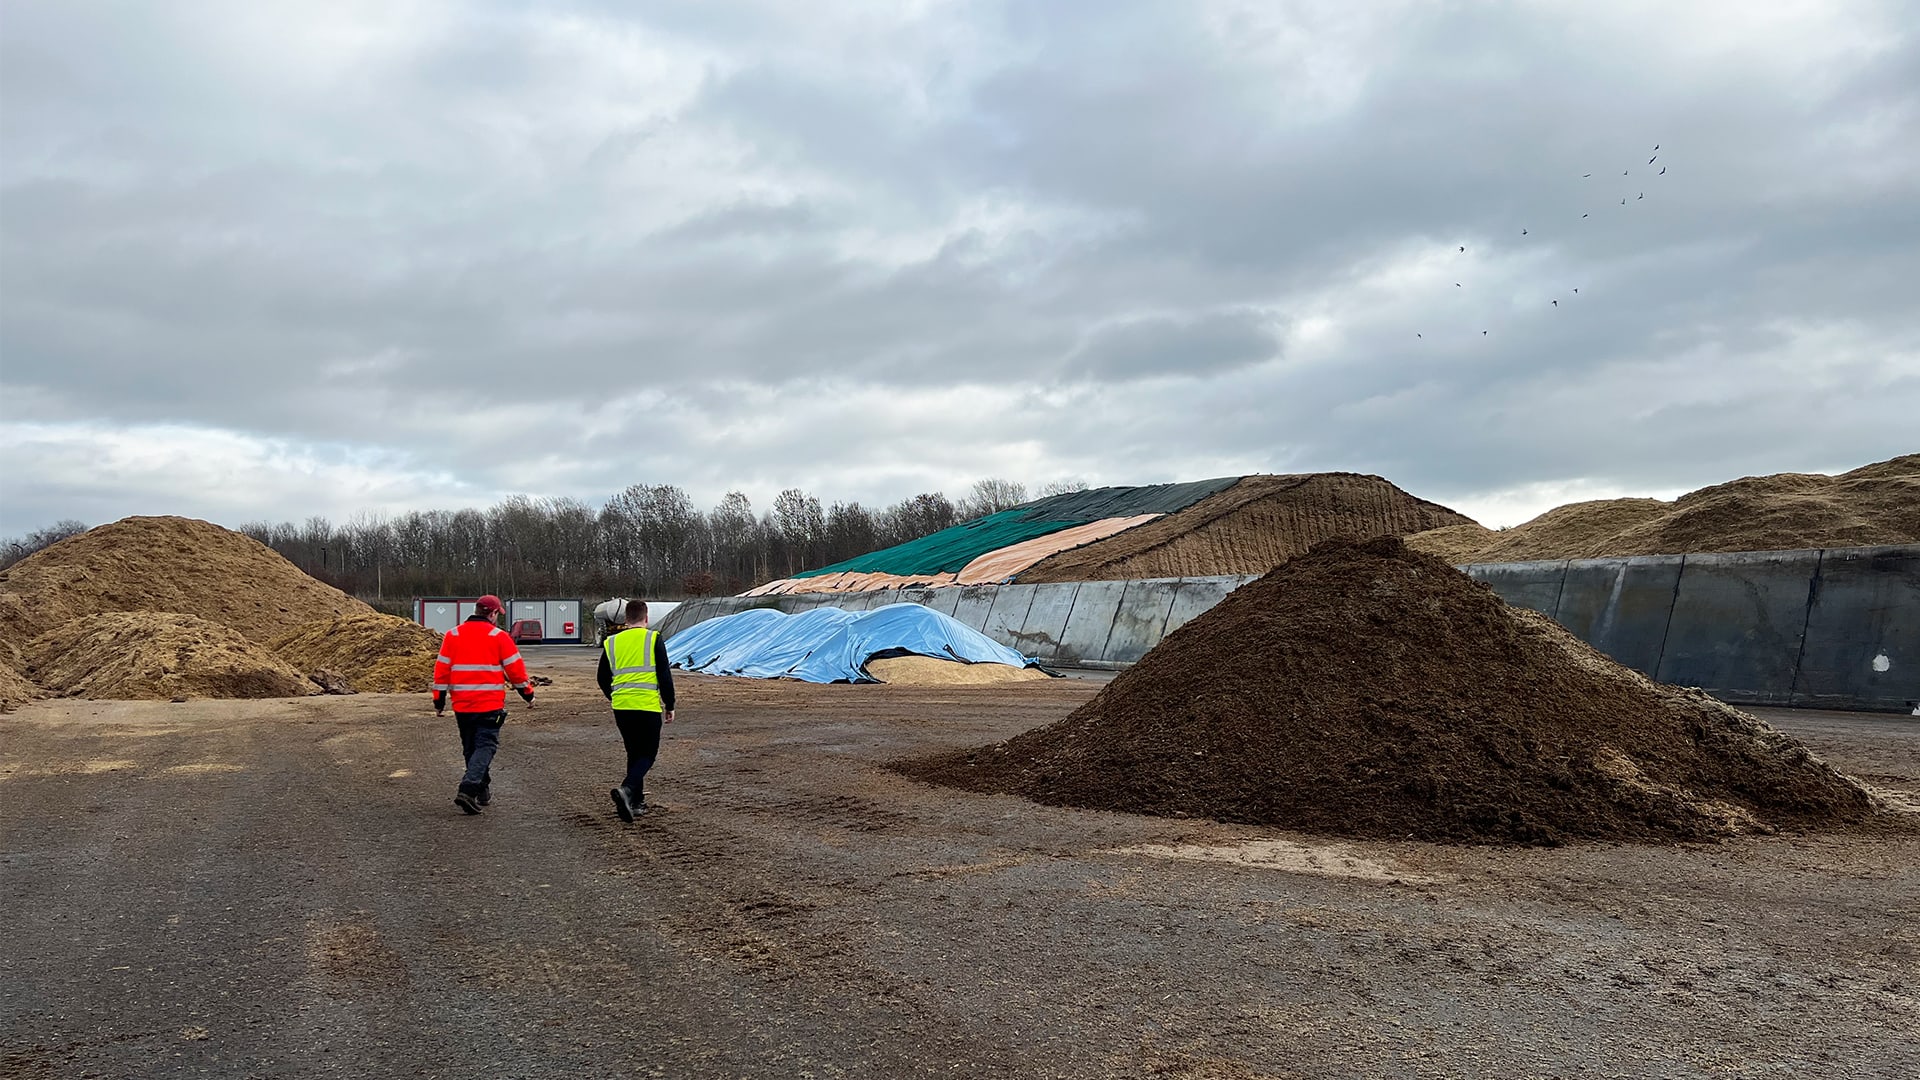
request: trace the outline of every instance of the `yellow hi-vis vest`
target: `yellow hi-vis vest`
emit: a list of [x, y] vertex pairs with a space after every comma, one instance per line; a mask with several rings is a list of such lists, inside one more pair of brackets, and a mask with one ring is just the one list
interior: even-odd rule
[[608, 637], [603, 645], [610, 666], [612, 687], [611, 704], [614, 709], [659, 712], [663, 710], [655, 661], [658, 632], [642, 627], [632, 627]]

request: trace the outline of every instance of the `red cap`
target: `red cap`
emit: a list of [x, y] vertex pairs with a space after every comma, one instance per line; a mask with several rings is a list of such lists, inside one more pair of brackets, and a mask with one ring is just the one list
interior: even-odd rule
[[489, 594], [481, 597], [475, 602], [475, 609], [478, 614], [489, 614], [499, 612], [505, 609], [503, 603], [496, 595]]

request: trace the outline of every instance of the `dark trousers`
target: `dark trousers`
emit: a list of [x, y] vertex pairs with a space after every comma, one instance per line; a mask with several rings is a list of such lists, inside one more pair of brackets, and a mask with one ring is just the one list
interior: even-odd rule
[[624, 784], [631, 792], [635, 803], [643, 800], [643, 779], [656, 761], [662, 730], [662, 712], [614, 709], [615, 719], [626, 749], [627, 769]]
[[498, 749], [502, 725], [507, 715], [503, 709], [487, 712], [455, 712], [466, 769], [459, 787], [461, 792], [478, 795], [490, 785], [490, 765]]

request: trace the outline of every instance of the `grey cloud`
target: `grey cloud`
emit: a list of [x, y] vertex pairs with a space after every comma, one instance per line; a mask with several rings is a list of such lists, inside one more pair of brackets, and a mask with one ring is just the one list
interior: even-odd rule
[[[261, 91], [261, 73], [209, 57], [191, 17], [150, 10], [137, 40], [79, 9], [34, 9], [0, 43], [0, 384], [56, 414], [112, 425], [164, 421], [304, 440], [384, 447], [414, 468], [455, 470], [477, 491], [499, 486], [475, 452], [496, 437], [457, 418], [508, 402], [579, 415], [628, 396], [673, 408], [683, 439], [756, 423], [745, 401], [817, 403], [866, 389], [901, 399], [942, 399], [985, 385], [1030, 391], [1015, 405], [929, 436], [855, 414], [754, 450], [667, 444], [623, 464], [563, 425], [549, 476], [587, 497], [645, 478], [725, 488], [737, 479], [966, 473], [990, 446], [1034, 444], [1044, 472], [1147, 481], [1252, 468], [1362, 468], [1442, 496], [1575, 476], [1666, 487], [1815, 460], [1861, 461], [1911, 448], [1896, 419], [1919, 408], [1920, 317], [1908, 296], [1920, 262], [1920, 40], [1891, 29], [1877, 53], [1808, 74], [1730, 53], [1676, 58], [1622, 20], [1576, 37], [1551, 12], [1498, 8], [1421, 9], [1398, 25], [1315, 31], [1313, 63], [1275, 60], [1254, 30], [1206, 36], [1188, 4], [969, 8], [966, 48], [948, 24], [870, 26], [836, 8], [794, 27], [779, 5], [572, 5], [571, 13], [639, 25], [650, 42], [712, 55], [679, 113], [635, 126], [623, 101], [577, 103], [606, 126], [553, 136], [538, 125], [569, 63], [530, 44], [541, 11], [500, 3], [368, 66], [365, 85]], [[1811, 331], [1895, 368], [1782, 375], [1781, 349], [1808, 365], [1852, 363], [1793, 342]], [[687, 161], [733, 161], [741, 182], [656, 192]], [[1379, 269], [1421, 251], [1443, 255], [1444, 280], [1375, 281]], [[1663, 380], [1719, 384], [1712, 406], [1660, 407]], [[872, 35], [901, 49], [847, 61], [790, 46], [832, 35], [849, 57]], [[1330, 96], [1312, 76], [1326, 58], [1355, 65]], [[1297, 335], [1323, 309], [1335, 324], [1325, 352]], [[1643, 168], [1656, 141], [1669, 176]], [[649, 419], [611, 422], [639, 441]]]
[[1219, 374], [1275, 357], [1279, 344], [1263, 316], [1250, 312], [1219, 312], [1187, 317], [1150, 316], [1094, 329], [1067, 365], [1067, 374], [1085, 378], [1128, 379], [1154, 375], [1201, 377]]

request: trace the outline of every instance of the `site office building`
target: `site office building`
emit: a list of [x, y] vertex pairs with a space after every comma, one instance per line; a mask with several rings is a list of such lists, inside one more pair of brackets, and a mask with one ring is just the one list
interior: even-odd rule
[[[582, 600], [575, 598], [514, 598], [506, 600], [507, 615], [503, 626], [514, 635], [516, 641], [527, 644], [577, 644], [583, 639]], [[415, 621], [432, 630], [443, 632], [450, 630], [474, 614], [478, 597], [430, 597], [415, 599]]]

